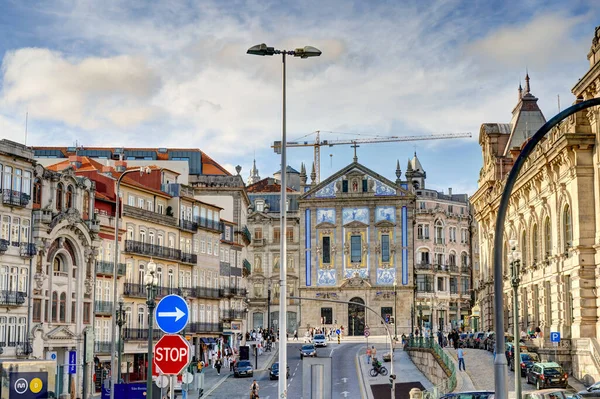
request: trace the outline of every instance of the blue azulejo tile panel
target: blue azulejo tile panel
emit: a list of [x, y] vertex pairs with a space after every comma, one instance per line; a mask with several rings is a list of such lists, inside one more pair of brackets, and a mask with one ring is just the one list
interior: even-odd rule
[[316, 212], [317, 218], [316, 222], [317, 224], [324, 223], [328, 223], [335, 224], [335, 209], [333, 208], [319, 208]]
[[403, 206], [401, 211], [402, 223], [402, 248], [403, 246], [402, 253], [402, 285], [408, 285], [409, 276], [408, 271], [408, 234], [407, 227], [408, 223], [407, 222], [408, 214], [407, 207]]
[[334, 198], [336, 197], [335, 188], [335, 181], [333, 181], [322, 188], [313, 195], [317, 198]]
[[375, 212], [376, 222], [384, 221], [388, 221], [392, 223], [395, 223], [396, 217], [396, 208], [393, 206], [377, 206]]
[[317, 285], [320, 286], [335, 286], [336, 284], [336, 273], [334, 269], [318, 269], [317, 272]]
[[368, 270], [367, 268], [363, 268], [361, 269], [345, 269], [344, 272], [344, 278], [351, 278], [355, 276], [353, 275], [357, 272], [359, 277], [364, 278], [368, 278]]
[[396, 272], [395, 269], [389, 268], [391, 269], [377, 269], [377, 284], [380, 285], [393, 285], [396, 276]]
[[396, 189], [378, 180], [374, 179], [373, 178], [374, 184], [375, 197], [376, 196], [395, 196], [396, 194]]
[[342, 213], [342, 217], [344, 225], [353, 221], [357, 221], [369, 225], [369, 209], [366, 207], [355, 207], [353, 208], [343, 208]]

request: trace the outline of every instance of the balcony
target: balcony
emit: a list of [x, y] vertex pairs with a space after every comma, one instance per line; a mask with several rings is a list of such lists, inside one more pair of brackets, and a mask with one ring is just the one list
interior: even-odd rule
[[461, 273], [463, 273], [470, 274], [471, 270], [469, 266], [467, 266], [463, 265], [462, 267], [461, 265]]
[[220, 233], [222, 232], [224, 228], [224, 224], [222, 222], [218, 221], [210, 220], [206, 218], [200, 217], [195, 217], [195, 221], [198, 227], [198, 228], [202, 228], [215, 231]]
[[25, 258], [29, 258], [35, 256], [36, 254], [36, 247], [34, 243], [21, 243], [20, 246], [20, 256]]
[[449, 273], [450, 270], [448, 265], [441, 264], [437, 264], [435, 265], [434, 266], [434, 270], [438, 272], [442, 272]]
[[445, 238], [441, 237], [436, 237], [434, 241], [435, 244], [437, 245], [441, 245], [445, 244]]
[[177, 249], [160, 246], [138, 241], [126, 240], [125, 243], [125, 247], [124, 251], [130, 253], [161, 258], [170, 260], [181, 261], [181, 251]]
[[247, 290], [244, 288], [231, 287], [230, 290], [233, 294], [234, 296], [245, 297], [247, 296]]
[[249, 245], [252, 241], [252, 236], [249, 230], [245, 224], [242, 228], [236, 229], [236, 231], [234, 232], [241, 234], [243, 240], [245, 241], [246, 245]]
[[137, 219], [148, 221], [152, 223], [160, 224], [170, 226], [177, 226], [177, 220], [175, 217], [162, 214], [148, 210], [128, 205], [123, 205], [123, 216], [128, 216]]
[[123, 295], [127, 297], [144, 298], [148, 297], [147, 296], [147, 291], [146, 286], [142, 284], [132, 283], [126, 283], [125, 282], [124, 287]]
[[215, 288], [205, 287], [198, 287], [200, 286], [193, 288], [192, 296], [196, 298], [200, 298], [217, 299], [219, 298], [219, 289]]
[[[99, 221], [101, 226], [105, 226], [110, 227], [114, 230], [115, 224], [115, 216], [113, 213], [109, 213], [105, 211], [100, 211], [94, 215], [97, 215], [95, 216]], [[122, 220], [120, 217], [119, 222], [119, 228], [122, 228]]]
[[94, 344], [94, 353], [110, 353], [111, 351], [112, 342], [110, 341], [95, 341]]
[[198, 255], [184, 252], [181, 252], [181, 254], [180, 261], [183, 263], [196, 264], [197, 262], [197, 256]]
[[[104, 261], [96, 261], [96, 265], [95, 270], [96, 270], [96, 274], [113, 275], [114, 266], [114, 262]], [[120, 263], [119, 262], [117, 270], [118, 276], [124, 276], [126, 272], [126, 264]]]
[[87, 220], [86, 223], [91, 231], [95, 233], [99, 233], [100, 229], [100, 220], [98, 219], [90, 219], [92, 220]]
[[96, 315], [112, 315], [113, 311], [113, 302], [107, 301], [95, 301], [94, 306], [94, 311]]
[[247, 316], [245, 311], [230, 309], [225, 309], [227, 310], [221, 310], [221, 319], [225, 319], [229, 320], [234, 319], [243, 319]]
[[419, 271], [431, 271], [433, 267], [434, 266], [429, 263], [417, 263], [415, 266], [418, 272]]
[[[148, 328], [123, 328], [123, 337], [125, 341], [130, 340], [148, 340]], [[158, 340], [163, 335], [162, 331], [155, 328], [153, 331], [153, 339]]]
[[219, 292], [220, 297], [231, 297], [233, 296], [233, 292], [229, 289], [231, 288], [221, 288], [220, 287]]
[[50, 224], [52, 221], [52, 211], [47, 209], [38, 209], [33, 211], [33, 217], [34, 223], [39, 223]]
[[193, 322], [188, 324], [185, 331], [191, 333], [220, 333], [221, 329], [220, 323], [197, 322]]
[[452, 264], [448, 266], [448, 267], [450, 271], [450, 273], [458, 273], [459, 271], [459, 270], [458, 266], [454, 265], [452, 265]]
[[2, 290], [0, 293], [0, 305], [5, 306], [17, 306], [21, 305], [25, 303], [26, 294], [25, 292], [15, 291]]
[[2, 192], [2, 199], [4, 205], [21, 207], [26, 207], [28, 204], [30, 199], [30, 195], [22, 192], [8, 189], [4, 189]]
[[180, 219], [180, 228], [183, 230], [189, 231], [193, 233], [195, 233], [198, 229], [198, 223], [182, 219], [181, 221]]

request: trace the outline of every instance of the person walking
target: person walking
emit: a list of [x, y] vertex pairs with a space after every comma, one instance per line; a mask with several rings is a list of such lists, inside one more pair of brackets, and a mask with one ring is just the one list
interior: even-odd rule
[[232, 357], [230, 363], [230, 372], [233, 372], [234, 371], [235, 361], [235, 357]]
[[297, 341], [298, 341], [298, 334], [297, 330], [294, 330], [294, 340]]
[[458, 360], [459, 372], [461, 369], [461, 365], [463, 371], [466, 371], [464, 359], [464, 353], [462, 345], [458, 348], [457, 353]]
[[219, 357], [215, 363], [215, 367], [217, 370], [218, 375], [220, 375], [220, 371], [222, 366], [222, 362], [220, 358]]

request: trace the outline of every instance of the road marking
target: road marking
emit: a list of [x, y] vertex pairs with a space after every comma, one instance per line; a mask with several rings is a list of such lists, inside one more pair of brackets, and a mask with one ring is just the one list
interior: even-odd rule
[[342, 392], [341, 393], [344, 397], [348, 397], [346, 396], [350, 393], [347, 391]]

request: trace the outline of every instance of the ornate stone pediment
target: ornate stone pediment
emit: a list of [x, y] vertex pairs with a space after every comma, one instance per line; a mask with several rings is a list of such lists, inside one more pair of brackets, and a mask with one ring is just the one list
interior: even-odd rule
[[58, 326], [44, 335], [44, 340], [63, 340], [72, 339], [78, 336], [73, 332], [66, 326]]
[[368, 279], [361, 278], [357, 272], [355, 272], [353, 276], [349, 278], [343, 280], [341, 284], [340, 283], [340, 288], [371, 288], [371, 285]]
[[383, 220], [376, 223], [375, 224], [376, 227], [383, 228], [392, 228], [396, 225], [395, 224], [391, 222], [386, 220]]
[[336, 226], [334, 224], [327, 222], [323, 222], [316, 225], [317, 230], [318, 229], [335, 229]]
[[352, 228], [366, 228], [369, 226], [359, 221], [353, 221], [348, 223], [343, 227]]

